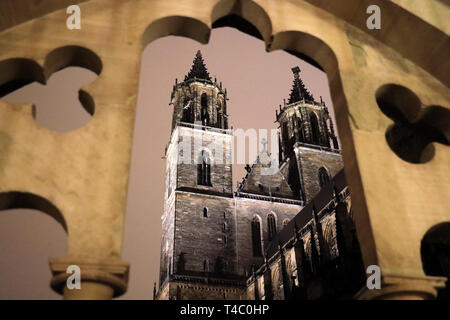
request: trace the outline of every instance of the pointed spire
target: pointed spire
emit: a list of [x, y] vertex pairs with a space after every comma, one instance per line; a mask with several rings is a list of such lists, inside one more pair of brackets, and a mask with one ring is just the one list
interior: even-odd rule
[[206, 66], [201, 53], [200, 50], [198, 50], [194, 59], [193, 64], [188, 74], [185, 78], [185, 81], [191, 79], [195, 78], [212, 81], [208, 72]]
[[299, 75], [301, 71], [299, 67], [297, 66], [291, 69], [294, 74], [294, 80], [289, 99], [288, 103], [290, 104], [296, 102], [298, 102], [304, 100], [307, 102], [314, 102], [314, 99], [311, 93], [307, 89]]

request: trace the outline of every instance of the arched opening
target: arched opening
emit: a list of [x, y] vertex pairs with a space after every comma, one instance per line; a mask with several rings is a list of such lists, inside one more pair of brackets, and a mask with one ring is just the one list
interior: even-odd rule
[[[450, 222], [444, 222], [433, 227], [426, 233], [421, 242], [421, 253], [423, 268], [425, 274], [431, 276], [446, 277], [450, 280]], [[448, 279], [445, 288], [439, 290], [437, 298], [439, 300], [450, 300], [450, 284]]]
[[320, 167], [318, 173], [318, 178], [320, 187], [322, 188], [330, 183], [330, 176], [327, 169], [323, 167]]
[[60, 299], [60, 295], [53, 291], [49, 286], [51, 275], [47, 261], [51, 257], [61, 257], [66, 254], [67, 234], [67, 226], [64, 218], [56, 206], [44, 198], [30, 193], [18, 192], [2, 192], [0, 196], [0, 253], [2, 257], [0, 261], [0, 269], [2, 285], [0, 287], [0, 298], [5, 299]]
[[310, 142], [313, 144], [320, 145], [320, 131], [317, 116], [314, 114], [316, 113], [310, 113], [309, 117], [311, 129], [311, 138]]
[[[33, 104], [33, 115], [39, 124], [51, 130], [59, 132], [65, 132], [77, 129], [87, 124], [95, 113], [95, 102], [89, 93], [81, 88], [91, 83], [101, 74], [103, 66], [100, 57], [90, 49], [78, 46], [65, 46], [54, 49], [47, 54], [43, 67], [34, 61], [22, 58], [14, 58], [0, 61], [0, 69], [2, 73], [0, 77], [0, 98], [9, 103], [28, 103]], [[52, 105], [58, 105], [58, 108], [52, 108]]]
[[207, 126], [211, 125], [210, 124], [210, 117], [208, 109], [208, 98], [205, 92], [201, 96], [201, 119], [202, 125]]
[[192, 121], [192, 103], [190, 99], [187, 98], [184, 100], [184, 104], [182, 118], [182, 122], [191, 123]]
[[211, 166], [209, 153], [207, 151], [203, 150], [200, 154], [197, 163], [197, 183], [198, 185], [211, 186]]
[[270, 213], [267, 218], [268, 230], [268, 235], [269, 241], [273, 239], [275, 236], [277, 232], [276, 223], [276, 219], [274, 215], [275, 214]]
[[251, 224], [252, 244], [253, 252], [253, 256], [257, 257], [261, 257], [262, 255], [262, 239], [261, 224], [260, 220], [256, 215], [252, 220]]
[[[281, 34], [274, 35], [274, 41], [269, 44], [272, 36], [271, 26], [266, 14], [261, 9], [261, 14], [255, 15], [254, 10], [260, 10], [257, 5], [250, 1], [242, 1], [242, 8], [227, 8], [225, 3], [219, 2], [213, 14], [213, 27], [217, 28], [222, 27], [232, 26], [247, 33], [266, 40], [266, 44], [269, 51], [275, 50], [279, 44], [279, 48], [288, 50], [297, 57], [306, 58], [307, 55], [321, 61], [321, 63], [325, 61], [323, 68], [329, 68], [328, 70], [333, 76], [334, 80], [339, 77], [337, 70], [337, 64], [333, 63], [329, 63], [328, 58], [335, 59], [331, 50], [320, 40], [308, 35], [294, 32], [292, 35], [295, 40], [291, 39], [283, 44], [279, 41], [285, 36]], [[210, 34], [209, 26], [198, 20], [184, 17], [165, 17], [154, 22], [149, 26], [144, 37], [144, 45], [145, 45], [158, 38], [168, 35], [186, 36], [204, 43], [208, 42]], [[183, 41], [179, 47], [171, 47], [170, 50], [162, 51], [160, 56], [152, 56], [151, 60], [158, 61], [154, 64], [151, 64], [150, 68], [148, 63], [142, 70], [146, 69], [155, 71], [156, 65], [161, 64], [168, 52], [177, 54], [177, 60], [183, 60], [183, 52], [190, 52], [184, 63], [177, 65], [175, 62], [173, 69], [168, 69], [173, 66], [162, 65], [162, 72], [172, 74], [177, 75], [179, 71], [181, 76], [183, 76], [182, 72], [187, 71], [186, 68], [189, 69], [189, 65], [192, 60], [192, 55], [198, 48], [198, 46], [192, 48], [186, 39], [178, 39]], [[149, 105], [155, 106], [167, 104], [167, 96], [163, 95], [162, 103], [154, 102], [149, 103], [152, 94], [158, 93], [158, 95], [166, 89], [160, 87], [148, 88], [144, 79], [140, 79], [141, 85], [147, 87], [140, 90], [139, 94], [144, 94], [144, 91], [149, 92], [147, 97], [140, 100], [146, 101], [146, 106], [137, 111], [141, 114], [136, 119], [138, 128], [140, 122], [144, 123], [143, 126], [148, 126], [148, 119], [152, 118], [156, 113], [150, 111], [146, 114]], [[263, 244], [261, 239], [262, 235], [261, 228], [261, 221], [252, 223], [252, 230], [256, 231], [252, 233], [252, 239], [258, 239], [257, 244], [253, 246], [255, 255], [261, 258], [263, 251]], [[236, 123], [236, 118], [240, 118], [236, 113], [237, 108], [233, 109], [233, 105], [230, 103], [228, 108], [228, 105], [223, 107], [229, 109], [231, 117], [230, 122], [235, 128], [244, 127]], [[229, 50], [229, 48], [221, 48], [221, 52], [227, 52], [227, 55], [233, 56], [235, 61], [239, 61], [242, 57], [242, 50]], [[305, 45], [305, 56], [297, 52], [302, 52], [301, 48], [289, 47], [281, 48], [287, 43], [293, 45], [301, 42], [305, 39], [304, 44], [313, 44], [311, 48]], [[198, 118], [201, 111], [201, 91], [195, 95], [195, 107], [193, 102], [193, 107]], [[238, 108], [245, 109], [252, 109], [251, 113], [253, 118], [258, 118], [254, 115], [257, 113], [260, 118], [261, 116], [262, 108], [250, 108], [251, 104], [240, 104]], [[290, 78], [280, 97], [282, 99], [289, 89], [291, 80]], [[244, 83], [246, 85], [253, 83], [259, 75], [255, 75], [256, 72], [252, 72], [253, 79]], [[210, 101], [212, 117], [212, 122], [214, 122], [214, 101]], [[241, 75], [240, 66], [231, 64], [228, 69], [239, 70]], [[308, 62], [312, 63], [321, 70], [324, 70], [312, 59], [308, 58]], [[291, 62], [286, 68], [288, 76], [291, 76], [289, 69], [294, 65]], [[264, 43], [261, 42], [258, 49], [264, 53]], [[158, 42], [169, 43], [169, 38], [158, 40]], [[214, 73], [215, 71], [220, 78], [222, 71], [215, 70], [211, 68]], [[270, 110], [272, 114], [269, 121], [273, 124], [273, 110]], [[213, 30], [213, 34], [219, 34], [221, 29]], [[163, 126], [160, 132], [167, 132], [167, 128]], [[193, 169], [194, 175], [193, 179], [195, 185], [195, 171], [196, 167], [194, 165]], [[226, 83], [231, 96], [232, 91], [224, 79], [224, 83]], [[242, 83], [237, 78], [236, 82], [243, 87]], [[163, 149], [167, 142], [167, 139], [162, 139], [164, 144]], [[222, 38], [224, 42], [229, 42], [228, 38]], [[156, 46], [156, 41], [148, 47]], [[254, 98], [258, 95], [246, 94]], [[223, 118], [225, 128], [227, 119]], [[320, 50], [320, 58], [316, 55]], [[140, 139], [139, 136], [135, 136], [135, 140]], [[197, 169], [197, 174], [203, 171]], [[337, 96], [342, 97], [341, 91]], [[223, 177], [218, 177], [218, 182]], [[236, 11], [236, 15], [230, 13]], [[261, 86], [258, 90], [264, 90]], [[201, 182], [203, 178], [196, 180]], [[238, 57], [234, 56], [236, 51]], [[259, 236], [253, 237], [255, 233]], [[201, 265], [197, 268], [201, 270]], [[225, 58], [221, 61], [227, 61]], [[340, 99], [342, 102], [346, 99]], [[259, 101], [254, 104], [258, 105]], [[248, 107], [242, 108], [243, 105]], [[242, 19], [239, 15], [243, 15]], [[209, 55], [205, 53], [205, 57]], [[161, 73], [159, 77], [161, 81]], [[133, 152], [137, 152], [135, 148]], [[144, 58], [142, 63], [145, 63]], [[149, 91], [154, 89], [154, 92]], [[216, 179], [216, 174], [213, 178]], [[222, 28], [224, 30], [229, 28]], [[174, 76], [171, 80], [173, 82]], [[169, 89], [172, 87], [171, 83]], [[194, 120], [200, 120], [199, 118]], [[254, 126], [252, 128], [258, 128]], [[142, 140], [146, 140], [144, 137]], [[299, 193], [299, 188], [297, 188]]]

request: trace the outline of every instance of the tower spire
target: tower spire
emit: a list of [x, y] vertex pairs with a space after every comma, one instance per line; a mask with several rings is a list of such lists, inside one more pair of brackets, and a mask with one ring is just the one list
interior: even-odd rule
[[194, 59], [193, 62], [192, 66], [189, 72], [186, 76], [184, 80], [186, 81], [187, 80], [195, 78], [200, 79], [212, 81], [208, 72], [204, 61], [200, 50], [198, 50]]
[[297, 66], [291, 69], [294, 75], [294, 80], [289, 99], [288, 103], [290, 104], [296, 102], [298, 102], [304, 99], [305, 101], [310, 102], [314, 102], [314, 99], [311, 93], [307, 89], [299, 75], [301, 71], [299, 67]]

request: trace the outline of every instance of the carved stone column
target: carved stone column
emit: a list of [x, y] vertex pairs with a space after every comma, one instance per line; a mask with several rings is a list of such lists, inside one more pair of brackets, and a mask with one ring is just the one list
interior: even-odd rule
[[[50, 285], [56, 292], [62, 294], [64, 299], [73, 300], [107, 300], [121, 295], [126, 292], [128, 280], [129, 268], [129, 263], [116, 259], [97, 259], [75, 258], [66, 257], [64, 258], [50, 258], [49, 261], [50, 268], [53, 276]], [[81, 289], [69, 289], [67, 285], [67, 280], [73, 273], [67, 273], [67, 268], [71, 265], [75, 265], [80, 268], [81, 284]]]
[[417, 276], [389, 275], [382, 277], [381, 289], [376, 289], [370, 290], [366, 287], [362, 288], [355, 296], [355, 299], [362, 300], [428, 300], [435, 299], [437, 295], [437, 289], [445, 287], [446, 277], [437, 277], [425, 276], [421, 277]]

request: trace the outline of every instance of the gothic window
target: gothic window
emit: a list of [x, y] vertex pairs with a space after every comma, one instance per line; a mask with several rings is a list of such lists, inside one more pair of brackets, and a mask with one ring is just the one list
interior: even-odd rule
[[209, 262], [208, 260], [204, 260], [203, 265], [203, 271], [205, 272], [209, 272]]
[[276, 227], [276, 220], [274, 215], [273, 214], [269, 214], [267, 218], [268, 226], [268, 231], [269, 241], [273, 239], [275, 236], [277, 232]]
[[211, 177], [210, 159], [209, 155], [207, 151], [203, 150], [199, 156], [197, 163], [197, 184], [200, 185], [211, 186]]
[[203, 208], [203, 217], [206, 218], [208, 217], [208, 208], [204, 207], [206, 208]]
[[204, 125], [209, 126], [209, 122], [208, 103], [208, 99], [206, 93], [203, 93], [201, 96], [201, 117], [202, 125]]
[[299, 136], [300, 142], [305, 142], [304, 133], [303, 125], [301, 119], [297, 119], [297, 125], [299, 132]]
[[252, 236], [253, 252], [253, 256], [257, 256], [258, 257], [262, 256], [262, 252], [261, 233], [261, 225], [259, 219], [255, 216], [251, 224], [252, 230]]
[[319, 175], [319, 183], [321, 188], [322, 188], [330, 183], [330, 178], [327, 170], [323, 167], [322, 166], [319, 170], [318, 177]]
[[326, 147], [330, 147], [329, 134], [329, 132], [327, 122], [324, 118], [323, 120], [324, 135], [324, 139], [325, 145]]
[[310, 118], [311, 132], [311, 143], [319, 145], [320, 143], [320, 133], [318, 121], [317, 117], [314, 112], [311, 112], [309, 118]]
[[182, 120], [182, 122], [191, 122], [191, 112], [192, 114], [191, 102], [189, 99], [185, 99], [183, 107]]
[[295, 117], [293, 117], [291, 118], [292, 126], [292, 131], [291, 136], [293, 136], [295, 132], [295, 128], [296, 124]]
[[285, 143], [287, 143], [289, 139], [288, 127], [287, 122], [284, 122], [282, 126], [282, 134], [284, 142]]

